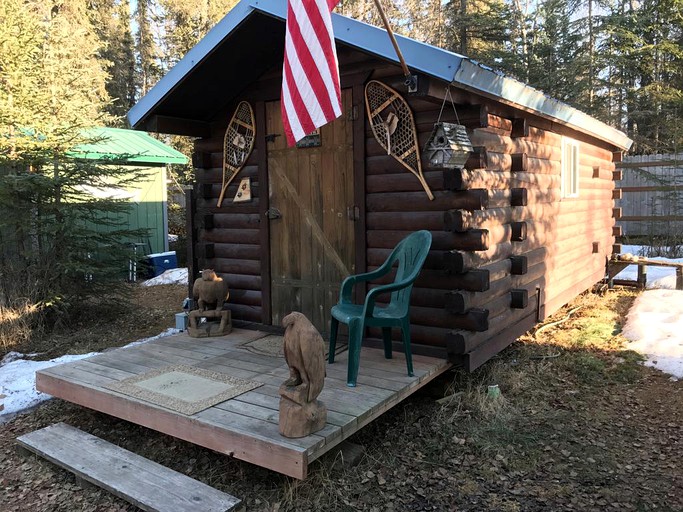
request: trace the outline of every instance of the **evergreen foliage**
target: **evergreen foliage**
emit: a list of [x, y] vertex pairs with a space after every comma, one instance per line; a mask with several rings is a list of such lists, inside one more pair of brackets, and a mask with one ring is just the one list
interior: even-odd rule
[[[60, 312], [65, 319], [83, 299], [115, 293], [124, 280], [128, 253], [122, 243], [127, 237], [139, 235], [113, 225], [105, 234], [97, 227], [107, 221], [107, 213], [123, 211], [128, 205], [106, 194], [113, 184], [124, 185], [124, 171], [130, 180], [137, 178], [111, 162], [99, 163], [75, 159], [70, 152], [85, 141], [86, 128], [109, 121], [106, 85], [107, 75], [101, 64], [97, 37], [91, 26], [85, 2], [76, 0], [56, 2], [3, 0], [0, 7], [0, 307], [12, 307], [18, 299], [38, 305], [43, 314]], [[93, 195], [92, 189], [103, 193]]]

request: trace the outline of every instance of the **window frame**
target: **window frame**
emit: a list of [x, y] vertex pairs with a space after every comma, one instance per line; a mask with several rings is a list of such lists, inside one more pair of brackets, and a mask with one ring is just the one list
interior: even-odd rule
[[568, 137], [563, 136], [561, 146], [561, 198], [574, 198], [579, 197], [580, 190], [579, 186], [580, 178], [579, 162], [580, 156], [579, 145], [578, 141]]

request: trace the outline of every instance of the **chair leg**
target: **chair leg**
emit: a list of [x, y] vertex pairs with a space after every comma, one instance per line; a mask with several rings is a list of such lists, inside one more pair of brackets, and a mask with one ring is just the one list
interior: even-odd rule
[[412, 377], [414, 376], [413, 371], [412, 357], [410, 337], [410, 326], [409, 321], [404, 321], [402, 324], [402, 331], [404, 347], [407, 367], [408, 375]]
[[356, 384], [359, 367], [360, 352], [364, 329], [364, 322], [359, 319], [352, 319], [349, 323], [348, 358], [347, 387], [355, 387]]
[[339, 322], [336, 318], [332, 317], [330, 324], [330, 339], [329, 346], [328, 363], [330, 364], [334, 363], [336, 344]]
[[382, 330], [384, 347], [385, 359], [392, 359], [392, 346], [391, 327], [383, 327]]

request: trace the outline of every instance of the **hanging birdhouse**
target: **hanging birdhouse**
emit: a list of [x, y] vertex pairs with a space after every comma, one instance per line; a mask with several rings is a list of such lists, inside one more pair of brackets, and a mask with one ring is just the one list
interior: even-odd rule
[[435, 123], [433, 131], [425, 146], [424, 152], [429, 161], [430, 165], [434, 167], [447, 168], [463, 167], [473, 149], [472, 145], [466, 131], [465, 126], [459, 124], [442, 122]]

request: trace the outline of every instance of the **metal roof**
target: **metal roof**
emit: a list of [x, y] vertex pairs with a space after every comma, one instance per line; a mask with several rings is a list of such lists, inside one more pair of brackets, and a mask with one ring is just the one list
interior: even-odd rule
[[[264, 72], [282, 60], [286, 11], [286, 0], [242, 0], [194, 47], [127, 114], [132, 127], [141, 128], [152, 116], [159, 115], [210, 122], [212, 113], [228, 102]], [[463, 56], [402, 36], [396, 36], [409, 68], [471, 91], [533, 113], [608, 142], [626, 151], [633, 143], [624, 133], [519, 81], [504, 75]], [[335, 37], [338, 42], [396, 63], [398, 60], [385, 30], [333, 13], [332, 18]], [[207, 98], [220, 98], [221, 104], [212, 104]]]
[[83, 135], [96, 140], [92, 143], [82, 144], [76, 147], [70, 154], [75, 157], [93, 160], [105, 160], [124, 156], [126, 162], [141, 164], [185, 164], [189, 161], [186, 156], [171, 147], [143, 132], [116, 128], [99, 127], [86, 130]]

